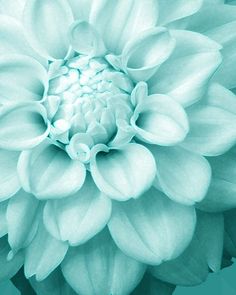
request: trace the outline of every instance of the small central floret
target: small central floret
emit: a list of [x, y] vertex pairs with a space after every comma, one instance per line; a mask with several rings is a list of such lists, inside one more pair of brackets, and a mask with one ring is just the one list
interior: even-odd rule
[[117, 121], [120, 111], [126, 109], [126, 112], [130, 110], [130, 94], [133, 88], [131, 80], [122, 72], [114, 70], [104, 58], [90, 58], [87, 56], [78, 56], [66, 62], [60, 63], [56, 62], [51, 64], [49, 72], [50, 77], [48, 95], [44, 104], [48, 111], [48, 117], [51, 122], [51, 126], [50, 138], [64, 145], [69, 145], [74, 136], [80, 137], [81, 144], [85, 144], [81, 141], [82, 135], [87, 137], [86, 142], [90, 141], [90, 146], [100, 143], [107, 143], [117, 133]]

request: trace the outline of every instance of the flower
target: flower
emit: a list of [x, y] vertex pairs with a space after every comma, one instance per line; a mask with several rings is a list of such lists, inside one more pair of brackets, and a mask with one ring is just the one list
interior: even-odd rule
[[236, 132], [233, 127], [236, 123], [235, 113], [215, 93], [223, 93], [232, 96], [217, 79], [210, 85], [211, 78], [221, 74], [217, 70], [222, 62], [220, 41], [201, 33], [183, 29], [192, 27], [206, 7], [202, 0], [176, 1], [149, 0], [143, 1], [135, 0], [123, 1], [27, 0], [23, 6], [18, 5], [14, 11], [20, 20], [9, 16], [8, 4], [2, 4], [5, 14], [0, 16], [0, 34], [3, 40], [0, 45], [0, 167], [0, 235], [0, 263], [2, 271], [0, 279], [12, 278], [24, 264], [24, 273], [38, 294], [45, 294], [50, 285], [62, 293], [87, 295], [91, 294], [129, 294], [137, 287], [133, 294], [140, 294], [146, 282], [149, 288], [155, 286], [164, 294], [172, 293], [175, 285], [195, 285], [206, 279], [210, 269], [214, 271], [220, 270], [223, 248], [223, 213], [205, 213], [205, 195], [210, 193], [212, 169], [206, 157], [217, 157], [228, 151], [236, 143]]

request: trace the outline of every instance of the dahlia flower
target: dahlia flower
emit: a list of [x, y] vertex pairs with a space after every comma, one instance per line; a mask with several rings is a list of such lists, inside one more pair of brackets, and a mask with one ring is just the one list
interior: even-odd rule
[[[233, 203], [218, 200], [219, 207], [215, 206], [214, 188], [214, 177], [219, 171], [216, 164], [236, 143], [236, 126], [235, 96], [228, 88], [224, 74], [228, 69], [224, 58], [224, 42], [218, 38], [216, 26], [218, 19], [211, 24], [202, 21], [202, 16], [211, 4], [218, 8], [217, 1], [187, 0], [93, 0], [37, 0], [15, 1], [0, 2], [0, 168], [0, 280], [13, 279], [23, 293], [28, 294], [34, 290], [38, 294], [123, 295], [130, 294], [172, 294], [176, 285], [194, 285], [203, 282], [210, 271], [220, 271], [224, 244], [224, 221], [223, 210], [233, 208]], [[30, 280], [31, 289], [24, 277]]]

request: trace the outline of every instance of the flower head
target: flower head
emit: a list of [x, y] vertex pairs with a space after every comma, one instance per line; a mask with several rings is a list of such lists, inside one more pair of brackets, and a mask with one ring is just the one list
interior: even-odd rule
[[[5, 278], [13, 276], [23, 264], [25, 275], [40, 295], [42, 284], [53, 284], [54, 279], [62, 281], [60, 288], [69, 294], [130, 294], [141, 280], [148, 266], [148, 271], [142, 280], [171, 292], [173, 287], [156, 279], [176, 285], [181, 284], [188, 285], [200, 283], [207, 277], [210, 268], [214, 271], [220, 270], [223, 245], [223, 218], [221, 214], [204, 213], [194, 207], [205, 208], [205, 197], [210, 186], [211, 176], [211, 167], [205, 156], [219, 156], [229, 150], [236, 143], [236, 132], [232, 127], [236, 122], [236, 115], [211, 94], [227, 90], [216, 82], [209, 87], [209, 83], [222, 61], [220, 44], [203, 34], [179, 28], [187, 22], [190, 27], [192, 16], [202, 9], [203, 1], [197, 0], [190, 1], [134, 0], [105, 1], [27, 0], [19, 21], [12, 17], [4, 15], [0, 16], [0, 32], [3, 36], [3, 42], [0, 46], [0, 166], [0, 221], [1, 243], [6, 246], [2, 256], [7, 257]], [[190, 272], [183, 272], [187, 260]], [[181, 267], [181, 274], [170, 272]], [[217, 240], [213, 251], [209, 248]]]

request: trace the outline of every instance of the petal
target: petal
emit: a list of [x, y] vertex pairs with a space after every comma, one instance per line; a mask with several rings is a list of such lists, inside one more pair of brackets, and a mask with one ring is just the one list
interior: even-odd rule
[[45, 108], [41, 105], [36, 103], [26, 104], [8, 106], [1, 108], [0, 113], [0, 148], [14, 150], [18, 150], [29, 149], [36, 146], [45, 139], [49, 132], [49, 124], [46, 120], [46, 112]]
[[35, 235], [37, 230], [39, 219], [39, 201], [33, 196], [21, 190], [14, 196], [10, 200], [7, 209], [6, 217], [8, 226], [8, 241], [13, 251], [13, 253], [17, 252], [21, 248], [25, 248], [31, 242]]
[[0, 32], [1, 38], [0, 51], [0, 55], [7, 54], [5, 53], [12, 54], [22, 54], [30, 56], [34, 58], [40, 62], [44, 65], [46, 65], [46, 60], [45, 60], [36, 53], [31, 47], [28, 41], [27, 40], [22, 24], [15, 19], [7, 16], [1, 15], [0, 18]]
[[[93, 24], [103, 37], [105, 44], [109, 51], [117, 54], [121, 53], [122, 49], [127, 42], [132, 38], [140, 35], [141, 32], [150, 28], [153, 28], [156, 24], [158, 16], [158, 5], [157, 1], [153, 0], [146, 0], [145, 2], [137, 0], [115, 1], [117, 0], [97, 0], [92, 3], [90, 12], [89, 17], [89, 23]], [[86, 5], [90, 5], [87, 2]]]
[[91, 4], [92, 5], [94, 1], [95, 3], [93, 4], [96, 4], [97, 1], [89, 0], [68, 0], [69, 4], [70, 5], [75, 19], [78, 20], [83, 20], [87, 21], [89, 20], [89, 16], [91, 8]]
[[127, 202], [117, 202], [113, 204], [113, 209], [111, 218], [108, 224], [112, 237], [120, 249], [127, 255], [139, 261], [153, 265], [157, 265], [167, 260], [173, 259], [182, 253], [188, 245], [192, 238], [195, 227], [196, 216], [194, 208], [181, 205], [173, 202], [166, 197], [159, 191], [154, 188], [152, 188], [140, 198], [136, 200], [131, 200]]
[[73, 17], [71, 9], [67, 1], [63, 0], [56, 0], [48, 2], [47, 0], [29, 0], [26, 4], [24, 11], [24, 22], [27, 29], [29, 33], [31, 43], [38, 52], [43, 56], [51, 60], [58, 59], [62, 59], [66, 56], [69, 49], [69, 45], [68, 32], [69, 27], [73, 21]]
[[110, 236], [107, 230], [105, 230], [87, 243], [77, 248], [70, 248], [62, 264], [62, 271], [65, 278], [75, 291], [82, 295], [97, 295], [99, 294], [108, 295], [112, 294], [117, 295], [129, 294], [140, 281], [145, 271], [145, 266], [122, 253], [115, 245]]
[[208, 159], [212, 168], [212, 174], [213, 172], [211, 184], [207, 194], [205, 198], [198, 206], [200, 209], [205, 210], [211, 212], [218, 212], [223, 211], [234, 208], [236, 205], [236, 168], [235, 170], [236, 164], [236, 151], [234, 147], [230, 151], [219, 157], [212, 157]]
[[175, 289], [175, 286], [161, 281], [157, 279], [147, 272], [146, 273], [141, 282], [137, 287], [131, 294], [132, 295], [172, 295]]
[[21, 154], [18, 165], [18, 171], [21, 183], [25, 190], [34, 194], [38, 199], [53, 199], [62, 198], [73, 194], [80, 189], [84, 182], [86, 173], [85, 167], [81, 162], [70, 159], [65, 151], [48, 141], [45, 142], [34, 149], [29, 151], [25, 151]]
[[42, 224], [40, 224], [37, 232], [35, 237], [31, 243], [26, 249], [25, 254], [25, 262], [24, 266], [25, 276], [28, 278], [36, 274], [36, 279], [40, 281], [45, 279], [61, 262], [63, 260], [66, 253], [68, 249], [68, 244], [64, 242], [59, 241], [53, 238], [46, 230]]
[[126, 45], [122, 53], [122, 64], [124, 69], [134, 81], [145, 81], [149, 79], [156, 71], [161, 64], [169, 57], [173, 50], [175, 45], [175, 40], [170, 35], [166, 28], [158, 27], [145, 31], [135, 39], [131, 39]]
[[158, 0], [159, 11], [160, 11], [159, 15], [158, 24], [166, 24], [173, 21], [189, 16], [197, 12], [201, 7], [203, 1], [201, 0], [187, 0], [189, 1], [181, 0], [174, 0], [176, 1], [168, 0]]
[[84, 21], [76, 21], [70, 29], [70, 42], [74, 50], [79, 53], [82, 54], [93, 56], [101, 56], [105, 54], [106, 53], [106, 49], [102, 39], [98, 32], [97, 32], [95, 28], [88, 23]]
[[41, 101], [43, 97], [47, 90], [48, 84], [48, 79], [46, 69], [38, 62], [33, 58], [22, 55], [12, 54], [7, 55], [1, 55], [0, 58], [0, 103], [14, 102], [16, 103], [24, 101]]
[[185, 137], [189, 129], [187, 116], [184, 110], [181, 105], [176, 102], [171, 98], [165, 95], [151, 95], [147, 97], [137, 106], [131, 119], [131, 124], [137, 132], [137, 137], [142, 140], [148, 143], [156, 144], [161, 145], [173, 145], [177, 143], [182, 141]]
[[1, 166], [0, 173], [0, 199], [1, 201], [9, 198], [15, 194], [20, 188], [20, 184], [19, 179], [17, 173], [17, 165], [19, 154], [18, 152], [4, 150], [0, 149], [0, 168]]
[[154, 179], [156, 171], [155, 161], [150, 152], [144, 147], [141, 145], [132, 143], [124, 146], [124, 147], [117, 149], [113, 149], [109, 151], [107, 147], [103, 146], [98, 146], [94, 153], [93, 157], [90, 164], [92, 176], [96, 184], [100, 190], [112, 198], [120, 200], [126, 200], [130, 198], [137, 198], [150, 187]]
[[178, 147], [164, 148], [160, 148], [149, 146], [155, 158], [157, 167], [157, 175], [158, 181], [164, 193], [174, 201], [182, 203], [186, 205], [192, 205], [196, 202], [200, 202], [205, 196], [209, 187], [211, 179], [211, 168], [207, 160], [201, 156]]
[[235, 224], [236, 218], [235, 220], [236, 214], [236, 209], [231, 209], [233, 210], [229, 210], [224, 213], [225, 233], [225, 245], [224, 245], [227, 251], [231, 256], [235, 257], [236, 255], [236, 237]]
[[221, 62], [221, 56], [218, 50], [222, 47], [207, 37], [195, 32], [180, 30], [174, 30], [170, 33], [176, 40], [176, 46], [174, 51], [170, 58], [161, 66], [157, 72], [148, 83], [150, 88], [149, 90], [149, 94], [158, 93], [168, 94], [184, 106], [192, 104], [200, 99], [207, 89], [209, 80]]
[[12, 17], [17, 18], [21, 21], [23, 10], [25, 3], [28, 0], [10, 0], [6, 1], [4, 0], [0, 0], [0, 13], [3, 14], [8, 15]]
[[56, 239], [69, 242], [69, 244], [73, 246], [84, 243], [103, 229], [109, 220], [111, 212], [111, 201], [102, 193], [96, 187], [89, 173], [81, 190], [78, 191], [74, 196], [61, 200], [48, 201], [44, 210], [44, 222], [45, 226], [51, 235], [55, 237]]
[[5, 235], [6, 235], [8, 230], [7, 226], [6, 213], [7, 209], [8, 201], [3, 201], [5, 202], [0, 202], [0, 238], [1, 238]]
[[233, 114], [223, 109], [217, 107], [205, 105], [198, 105], [200, 106], [193, 107], [188, 110], [188, 114], [190, 127], [190, 131], [185, 139], [180, 145], [185, 148], [206, 156], [216, 156], [224, 153], [232, 147], [236, 142], [236, 131], [234, 127], [236, 124], [236, 118], [235, 114]]
[[10, 249], [9, 245], [7, 241], [7, 236], [5, 236], [0, 239], [0, 270], [1, 268], [0, 277], [0, 281], [6, 280], [11, 278], [12, 277], [16, 274], [23, 264], [24, 260], [24, 257], [22, 252], [17, 253], [11, 260], [7, 260], [8, 252], [9, 254]]

